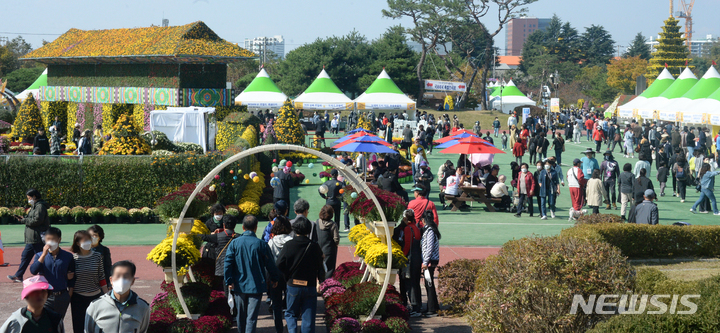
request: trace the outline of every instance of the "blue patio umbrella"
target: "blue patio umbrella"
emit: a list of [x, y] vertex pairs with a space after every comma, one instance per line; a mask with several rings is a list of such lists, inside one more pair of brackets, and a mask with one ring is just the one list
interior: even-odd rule
[[392, 145], [379, 137], [366, 135], [367, 136], [362, 136], [351, 138], [348, 139], [350, 140], [344, 140], [340, 142], [336, 142], [336, 144], [332, 147], [333, 149], [342, 147], [343, 146], [349, 144], [353, 142], [365, 142], [378, 143], [383, 145], [387, 147], [391, 147]]
[[363, 132], [372, 133], [372, 131], [362, 128], [357, 128], [353, 130], [352, 130], [346, 133], [350, 134], [354, 134], [354, 133], [362, 131]]
[[354, 139], [359, 137], [370, 136], [377, 136], [371, 133], [361, 132], [355, 132], [357, 133], [347, 135], [336, 140], [333, 144], [335, 145], [342, 142], [346, 141], [350, 139]]

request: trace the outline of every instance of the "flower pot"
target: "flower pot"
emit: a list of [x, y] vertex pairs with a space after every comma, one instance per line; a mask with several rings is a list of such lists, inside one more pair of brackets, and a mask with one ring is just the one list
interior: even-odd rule
[[331, 179], [328, 177], [322, 177], [321, 180], [322, 182], [326, 182], [327, 181]]
[[[385, 242], [386, 238], [387, 237], [381, 237], [386, 235], [386, 231], [384, 226], [382, 222], [380, 221], [376, 221], [371, 224], [371, 228], [368, 228], [373, 231], [374, 234], [378, 236]], [[389, 232], [387, 232], [391, 235], [393, 235], [394, 230], [396, 226], [397, 222], [388, 222]]]
[[140, 224], [141, 223], [145, 224], [150, 223], [150, 217], [146, 215], [143, 215], [140, 220]]
[[324, 166], [323, 164], [323, 168], [324, 172], [326, 170], [332, 169], [334, 167], [332, 166]]
[[11, 217], [9, 216], [2, 216], [0, 219], [0, 224], [5, 225], [9, 224], [11, 219]]
[[[388, 274], [388, 270], [384, 268], [376, 268], [368, 264], [368, 268], [370, 269], [370, 273], [374, 280], [379, 284], [384, 283], [386, 275]], [[391, 285], [395, 283], [396, 277], [399, 271], [398, 269], [392, 269], [389, 271], [390, 277], [388, 283]]]
[[106, 224], [111, 224], [116, 222], [115, 217], [111, 215], [107, 216], [103, 216], [103, 223]]
[[101, 223], [102, 219], [102, 217], [100, 216], [93, 216], [90, 218], [91, 224], [97, 224]]
[[184, 314], [178, 314], [177, 313], [176, 318], [180, 319], [185, 318], [189, 318], [193, 320], [197, 320], [201, 315], [202, 314], [190, 314], [190, 317], [189, 317]]
[[183, 220], [173, 219], [171, 219], [171, 223], [177, 228], [178, 232], [185, 233], [190, 233], [195, 220], [194, 218], [184, 218]]
[[73, 219], [69, 216], [64, 216], [60, 218], [62, 219], [61, 220], [60, 224], [70, 224], [72, 220]]

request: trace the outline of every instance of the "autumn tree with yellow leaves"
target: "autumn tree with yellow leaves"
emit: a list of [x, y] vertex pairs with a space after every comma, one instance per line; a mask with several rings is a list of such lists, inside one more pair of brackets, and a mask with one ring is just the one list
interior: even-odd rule
[[611, 87], [619, 90], [625, 94], [634, 94], [634, 90], [636, 85], [636, 80], [638, 76], [643, 75], [647, 72], [648, 61], [637, 57], [622, 58], [617, 60], [612, 59], [607, 67], [607, 84]]

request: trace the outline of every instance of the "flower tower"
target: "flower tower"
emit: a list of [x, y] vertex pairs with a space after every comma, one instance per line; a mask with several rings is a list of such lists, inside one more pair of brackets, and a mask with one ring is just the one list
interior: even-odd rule
[[140, 137], [139, 133], [135, 127], [135, 123], [132, 115], [125, 114], [121, 114], [112, 129], [112, 138], [104, 144], [103, 148], [100, 150], [99, 155], [139, 155], [150, 154], [151, 148], [144, 139]]
[[292, 103], [288, 100], [286, 100], [283, 106], [279, 111], [279, 114], [276, 123], [274, 124], [274, 128], [277, 138], [280, 143], [302, 145], [304, 142], [304, 134], [295, 109]]
[[37, 130], [43, 126], [40, 110], [34, 97], [30, 94], [28, 98], [23, 101], [19, 110], [12, 129], [11, 136], [20, 138], [22, 140], [33, 137], [37, 134]]
[[367, 119], [365, 115], [361, 113], [359, 116], [357, 124], [357, 128], [363, 128], [367, 130], [373, 130], [371, 122]]
[[691, 59], [689, 59], [689, 51], [685, 43], [685, 39], [680, 31], [679, 21], [675, 17], [671, 17], [666, 20], [659, 37], [656, 51], [652, 53], [652, 57], [649, 62], [648, 71], [648, 78], [653, 80], [662, 72], [663, 68], [667, 67], [669, 71], [677, 77], [683, 70]]

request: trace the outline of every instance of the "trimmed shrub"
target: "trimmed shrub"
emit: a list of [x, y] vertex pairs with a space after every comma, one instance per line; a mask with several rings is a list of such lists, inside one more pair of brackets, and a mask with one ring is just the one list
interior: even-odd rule
[[580, 294], [587, 298], [591, 294], [621, 294], [632, 288], [634, 281], [634, 271], [617, 249], [606, 243], [584, 239], [555, 237], [532, 237], [506, 242], [499, 254], [488, 258], [481, 265], [474, 294], [467, 308], [468, 321], [475, 332], [581, 332], [608, 315], [588, 314], [581, 312], [575, 315], [569, 314], [574, 294]]
[[450, 262], [438, 268], [439, 275], [438, 292], [438, 298], [441, 303], [449, 307], [448, 312], [462, 314], [468, 302], [471, 298], [475, 288], [475, 281], [482, 264], [482, 260], [466, 259], [459, 259]]
[[720, 257], [720, 230], [720, 226], [685, 226], [681, 227], [669, 225], [650, 225], [636, 224], [602, 223], [590, 225], [581, 225], [563, 230], [560, 236], [604, 241], [619, 248], [623, 255], [632, 258], [659, 258], [682, 257]]
[[624, 223], [619, 215], [611, 214], [586, 214], [577, 219], [576, 225], [585, 224], [591, 224], [612, 223]]

